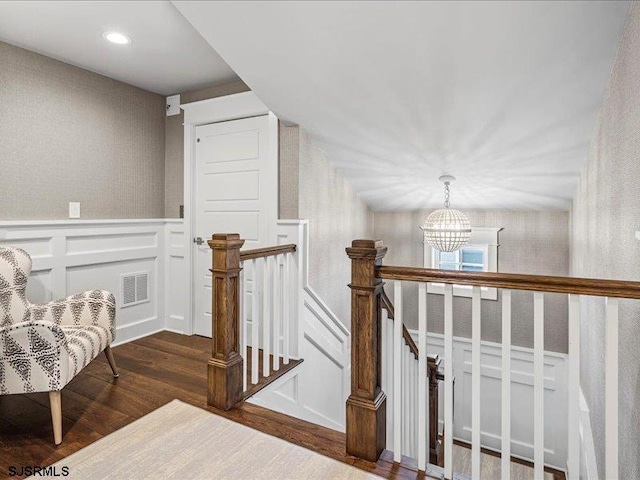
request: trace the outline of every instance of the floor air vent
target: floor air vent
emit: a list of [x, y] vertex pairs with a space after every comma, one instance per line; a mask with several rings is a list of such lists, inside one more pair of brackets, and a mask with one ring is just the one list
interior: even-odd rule
[[148, 272], [142, 272], [138, 273], [126, 274], [121, 276], [121, 300], [121, 307], [127, 307], [150, 301], [149, 300], [149, 291]]

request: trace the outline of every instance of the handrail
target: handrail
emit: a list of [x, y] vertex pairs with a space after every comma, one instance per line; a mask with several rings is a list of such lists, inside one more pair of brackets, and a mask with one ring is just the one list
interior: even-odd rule
[[241, 251], [240, 254], [240, 261], [250, 260], [251, 259], [262, 258], [287, 253], [292, 253], [296, 251], [296, 244], [286, 244], [284, 245], [280, 245], [249, 250]]
[[394, 307], [384, 289], [383, 289], [381, 294], [382, 308], [386, 309], [388, 313], [388, 317], [391, 319], [394, 319]]
[[[435, 373], [437, 380], [444, 380], [444, 374], [439, 370], [440, 358], [437, 354], [427, 354], [427, 362], [429, 370], [435, 370]], [[403, 323], [402, 327], [403, 331], [403, 338], [413, 354], [415, 359], [418, 359], [419, 355], [419, 350], [406, 326]], [[382, 307], [387, 310], [389, 318], [395, 321], [394, 314], [394, 306], [383, 288], [381, 296]]]
[[[419, 352], [418, 348], [405, 325], [403, 323], [402, 327], [403, 331], [403, 337], [406, 343], [409, 347], [416, 360], [417, 358], [418, 360]], [[389, 318], [395, 321], [394, 316], [394, 307], [386, 293], [383, 288], [381, 296], [382, 307], [387, 310]]]
[[376, 277], [384, 279], [420, 282], [431, 282], [499, 288], [556, 293], [635, 299], [640, 299], [640, 282], [615, 280], [552, 276], [504, 273], [452, 271], [412, 267], [390, 266], [378, 266], [376, 270]]

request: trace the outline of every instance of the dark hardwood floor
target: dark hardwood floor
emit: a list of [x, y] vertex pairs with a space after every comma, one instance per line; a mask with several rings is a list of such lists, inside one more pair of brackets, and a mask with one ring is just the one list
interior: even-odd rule
[[174, 399], [178, 399], [269, 434], [313, 450], [326, 456], [387, 478], [400, 479], [420, 479], [426, 476], [410, 467], [395, 464], [385, 455], [376, 464], [360, 460], [345, 454], [345, 434], [246, 403], [227, 412], [208, 407], [206, 403], [206, 363], [210, 353], [210, 339], [194, 336], [189, 337], [167, 332], [163, 332], [114, 348], [113, 352], [120, 371], [120, 378], [113, 379], [105, 357], [101, 355], [83, 370], [62, 392], [63, 424], [63, 443], [56, 447], [54, 443], [47, 394], [16, 395], [0, 396], [0, 479], [9, 477], [10, 467], [35, 466], [47, 466], [119, 429]]

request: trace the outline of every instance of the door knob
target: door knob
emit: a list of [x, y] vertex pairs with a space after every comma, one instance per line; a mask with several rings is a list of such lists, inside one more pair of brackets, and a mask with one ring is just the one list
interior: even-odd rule
[[202, 237], [197, 237], [193, 239], [193, 242], [198, 245], [202, 245], [204, 243], [204, 239], [203, 241]]

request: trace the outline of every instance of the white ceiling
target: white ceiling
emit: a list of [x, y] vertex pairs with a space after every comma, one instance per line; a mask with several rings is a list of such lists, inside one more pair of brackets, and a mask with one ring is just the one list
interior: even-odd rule
[[[169, 1], [2, 1], [0, 5], [0, 40], [4, 41], [163, 95], [176, 93], [237, 79], [236, 75], [212, 48], [184, 18]], [[132, 45], [120, 46], [108, 43], [100, 36], [104, 31], [118, 31], [132, 38]]]
[[313, 135], [335, 165], [344, 172], [364, 200], [375, 210], [408, 210], [442, 205], [442, 188], [436, 179], [445, 172], [459, 178], [452, 188], [452, 206], [464, 208], [561, 209], [569, 208], [626, 18], [629, 2], [355, 2], [177, 2], [173, 3], [240, 76], [280, 118], [302, 125]]

